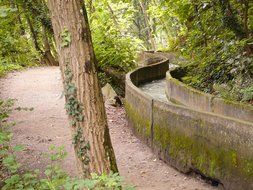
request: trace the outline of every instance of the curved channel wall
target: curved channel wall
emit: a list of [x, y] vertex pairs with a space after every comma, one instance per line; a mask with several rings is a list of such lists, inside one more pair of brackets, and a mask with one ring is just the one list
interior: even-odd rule
[[138, 88], [138, 85], [157, 79], [165, 78], [168, 67], [168, 59], [153, 65], [148, 66], [137, 69], [126, 76], [126, 99], [125, 104], [128, 122], [137, 136], [147, 143], [158, 156], [163, 160], [179, 170], [185, 173], [196, 171], [206, 176], [216, 180], [223, 184], [226, 189], [233, 190], [253, 190], [253, 124], [236, 119], [231, 118], [209, 112], [204, 112], [191, 109], [185, 106], [157, 100], [146, 94]]
[[204, 93], [200, 91], [190, 87], [176, 79], [177, 71], [168, 71], [166, 75], [166, 94], [168, 99], [173, 102], [176, 103], [187, 106], [200, 111], [212, 112], [218, 114], [246, 121], [253, 122], [253, 106], [243, 104], [231, 101], [228, 101], [221, 98], [218, 98], [210, 94]]

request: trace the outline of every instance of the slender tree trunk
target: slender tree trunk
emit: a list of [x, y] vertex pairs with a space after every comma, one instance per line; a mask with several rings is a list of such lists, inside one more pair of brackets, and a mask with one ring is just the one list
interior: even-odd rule
[[45, 26], [42, 25], [42, 31], [43, 39], [44, 49], [44, 53], [43, 57], [47, 65], [56, 66], [60, 65], [59, 64], [58, 61], [56, 61], [55, 57], [52, 55], [51, 50], [50, 44], [48, 40], [47, 32]]
[[138, 11], [135, 12], [135, 19], [133, 21], [136, 27], [138, 33], [137, 34], [140, 39], [144, 41], [145, 46], [147, 49], [151, 49], [151, 44], [149, 40], [149, 36], [147, 30], [146, 31], [146, 26], [143, 13], [140, 4], [139, 0], [133, 0], [133, 4], [134, 8]]
[[244, 6], [243, 13], [243, 23], [245, 32], [247, 37], [249, 36], [248, 29], [248, 20], [249, 14], [248, 16], [249, 10], [249, 1], [248, 0], [244, 0], [244, 4], [243, 2]]
[[110, 2], [107, 2], [107, 6], [111, 14], [111, 16], [114, 22], [115, 26], [119, 29], [120, 29], [119, 26], [118, 21], [116, 15], [115, 15], [113, 10], [109, 3]]
[[152, 36], [152, 32], [151, 27], [149, 23], [148, 14], [147, 16], [146, 8], [141, 0], [139, 3], [143, 14], [146, 27], [150, 43], [151, 43], [151, 47], [154, 51], [156, 49], [155, 46], [155, 42]]
[[[39, 43], [37, 38], [37, 34], [34, 28], [31, 20], [29, 16], [30, 15], [25, 14], [25, 16], [27, 23], [29, 27], [30, 32], [34, 45], [35, 48], [38, 52], [43, 53], [39, 46]], [[25, 1], [22, 6], [23, 10], [26, 11], [26, 8]]]
[[52, 22], [59, 58], [59, 62], [63, 73], [65, 90], [66, 104], [66, 108], [71, 121], [73, 137], [73, 141], [79, 168], [84, 176], [89, 176], [90, 173], [95, 172], [101, 175], [104, 171], [107, 175], [110, 171], [117, 172], [117, 168], [114, 153], [110, 139], [104, 104], [96, 69], [97, 65], [93, 48], [86, 10], [82, 0], [49, 0], [48, 3], [51, 14]]
[[[10, 0], [9, 3], [11, 8], [13, 9], [17, 9], [17, 19], [19, 23], [20, 27], [20, 34], [23, 35], [25, 34], [25, 30], [22, 24], [22, 22], [19, 9], [18, 4], [15, 3], [14, 0]], [[14, 26], [16, 23], [13, 22]]]
[[26, 19], [30, 30], [31, 36], [33, 40], [35, 48], [38, 52], [42, 53], [42, 50], [40, 49], [37, 37], [37, 35], [32, 24], [31, 20], [29, 16], [26, 16]]
[[[169, 30], [167, 23], [166, 25], [166, 21], [163, 16], [161, 17], [160, 18], [156, 20], [156, 22], [160, 22], [163, 27], [165, 31], [168, 35], [171, 33], [170, 28]], [[153, 0], [153, 4], [154, 2], [155, 6], [159, 6], [158, 3], [160, 3], [156, 1], [158, 0]]]
[[20, 27], [20, 33], [21, 35], [25, 35], [25, 28], [24, 28], [20, 14], [20, 10], [18, 5], [16, 5], [17, 11], [17, 17]]

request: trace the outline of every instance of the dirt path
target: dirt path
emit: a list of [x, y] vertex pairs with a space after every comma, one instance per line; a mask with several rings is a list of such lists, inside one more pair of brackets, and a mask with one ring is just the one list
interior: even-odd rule
[[[22, 164], [24, 169], [33, 169], [38, 168], [42, 170], [48, 165], [48, 161], [42, 154], [48, 151], [49, 146], [53, 144], [57, 146], [64, 145], [69, 155], [62, 164], [63, 168], [70, 174], [74, 176], [77, 172], [76, 169], [73, 149], [70, 132], [67, 119], [64, 108], [64, 98], [61, 97], [62, 93], [62, 86], [60, 72], [57, 67], [40, 68], [30, 69], [26, 71], [10, 74], [7, 78], [0, 80], [0, 96], [6, 98], [14, 98], [18, 99], [17, 105], [23, 107], [33, 107], [35, 111], [29, 112], [21, 112], [15, 111], [10, 118], [17, 120], [17, 125], [13, 128], [14, 138], [13, 144], [23, 144], [27, 148], [21, 153], [19, 153], [18, 157]], [[123, 108], [116, 108], [106, 105], [111, 135], [114, 148], [120, 173], [128, 184], [135, 185], [137, 189], [148, 190], [208, 190], [217, 189], [207, 184], [200, 179], [184, 175], [157, 159], [150, 149], [136, 138], [126, 124], [125, 117], [125, 113]]]

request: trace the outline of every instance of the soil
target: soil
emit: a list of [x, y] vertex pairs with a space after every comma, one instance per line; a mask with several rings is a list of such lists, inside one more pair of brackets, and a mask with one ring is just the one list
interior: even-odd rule
[[[64, 99], [62, 95], [63, 90], [60, 71], [58, 67], [45, 67], [41, 68], [35, 68], [20, 72], [11, 73], [5, 78], [0, 80], [0, 96], [3, 98], [13, 98], [17, 99], [16, 106], [34, 108], [34, 111], [16, 111], [11, 115], [11, 119], [16, 121], [17, 123], [13, 130], [13, 144], [24, 144], [25, 150], [17, 154], [18, 159], [22, 164], [22, 169], [27, 170], [31, 170], [38, 169], [42, 172], [49, 163], [49, 161], [44, 155], [48, 150], [51, 145], [62, 146], [63, 144], [68, 154], [67, 158], [61, 163], [64, 170], [69, 174], [73, 176], [77, 175], [73, 148], [70, 131], [68, 127], [68, 120], [64, 108]], [[112, 141], [115, 152], [120, 174], [124, 178], [126, 183], [134, 186], [139, 190], [214, 190], [219, 188], [212, 186], [198, 176], [186, 175], [179, 172], [162, 161], [157, 158], [147, 146], [135, 137], [127, 125], [125, 117], [125, 112], [123, 107], [114, 107], [106, 104], [106, 108]]]

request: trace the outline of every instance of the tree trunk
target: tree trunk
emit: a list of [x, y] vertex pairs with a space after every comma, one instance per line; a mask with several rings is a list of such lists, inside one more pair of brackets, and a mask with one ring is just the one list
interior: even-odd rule
[[108, 174], [110, 171], [117, 172], [115, 157], [110, 138], [103, 99], [99, 83], [96, 69], [97, 65], [93, 48], [86, 10], [82, 0], [49, 0], [48, 3], [51, 14], [52, 22], [56, 44], [59, 56], [59, 61], [63, 74], [65, 90], [66, 104], [66, 108], [71, 122], [73, 137], [73, 141], [79, 168], [81, 171], [83, 176], [87, 177], [90, 173], [94, 172], [99, 174], [106, 173]]
[[249, 37], [248, 28], [248, 22], [249, 14], [248, 16], [249, 12], [249, 2], [250, 1], [247, 0], [243, 1], [244, 6], [243, 13], [243, 20], [244, 30], [246, 34], [247, 37]]
[[[37, 34], [34, 28], [31, 20], [28, 14], [25, 13], [25, 17], [28, 25], [29, 27], [30, 32], [34, 45], [35, 49], [40, 53], [43, 53], [39, 46], [39, 43], [37, 38]], [[25, 10], [26, 12], [26, 5], [24, 2], [22, 6], [24, 12]]]
[[150, 43], [151, 43], [151, 46], [152, 50], [156, 50], [155, 46], [155, 42], [152, 36], [152, 34], [151, 25], [150, 27], [148, 16], [146, 11], [146, 7], [145, 7], [143, 2], [141, 0], [139, 3], [143, 14], [146, 27]]
[[31, 36], [33, 40], [35, 48], [38, 52], [42, 53], [41, 49], [40, 49], [37, 37], [37, 35], [32, 24], [31, 20], [29, 16], [26, 16], [27, 22], [30, 30]]
[[53, 56], [51, 52], [50, 43], [49, 43], [46, 29], [44, 25], [42, 25], [42, 33], [43, 37], [44, 51], [43, 58], [46, 63], [46, 65], [54, 66], [58, 66], [59, 65], [58, 60], [57, 62], [54, 56]]
[[18, 5], [16, 3], [17, 13], [17, 17], [20, 27], [20, 33], [21, 35], [25, 35], [25, 28], [24, 28], [20, 14], [20, 10]]
[[109, 10], [111, 14], [111, 16], [114, 22], [116, 28], [117, 27], [120, 31], [120, 25], [119, 27], [118, 21], [116, 15], [115, 15], [113, 10], [108, 1], [107, 3], [106, 3]]

